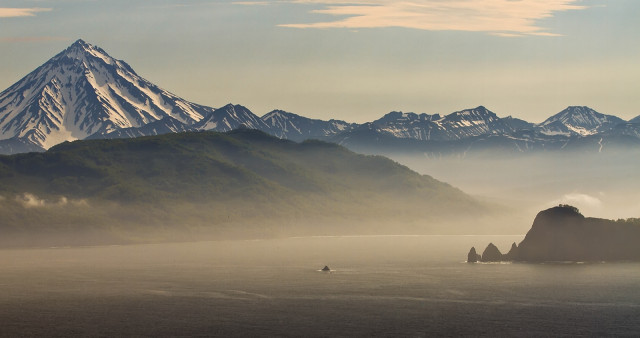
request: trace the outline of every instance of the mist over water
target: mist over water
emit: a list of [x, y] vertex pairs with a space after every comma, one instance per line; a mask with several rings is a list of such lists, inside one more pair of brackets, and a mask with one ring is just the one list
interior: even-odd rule
[[[3, 336], [29, 335], [46, 336], [140, 336], [249, 336], [253, 335], [304, 336], [413, 336], [458, 335], [490, 336], [503, 335], [637, 335], [640, 331], [636, 316], [640, 308], [640, 294], [635, 292], [640, 281], [640, 265], [633, 263], [602, 264], [468, 264], [464, 262], [469, 246], [482, 247], [492, 240], [502, 251], [522, 236], [348, 236], [344, 237], [306, 237], [271, 240], [210, 242], [100, 247], [0, 250], [0, 322]], [[333, 270], [329, 273], [317, 271], [325, 265]]]
[[442, 158], [436, 159], [418, 155], [411, 156], [395, 155], [389, 157], [415, 170], [451, 184], [474, 196], [509, 207], [521, 214], [520, 220], [526, 220], [524, 226], [518, 226], [523, 231], [527, 231], [537, 212], [562, 203], [577, 206], [585, 216], [611, 219], [640, 217], [640, 153], [631, 150], [617, 152], [603, 153], [579, 153], [563, 152], [532, 154], [519, 156], [460, 158]]

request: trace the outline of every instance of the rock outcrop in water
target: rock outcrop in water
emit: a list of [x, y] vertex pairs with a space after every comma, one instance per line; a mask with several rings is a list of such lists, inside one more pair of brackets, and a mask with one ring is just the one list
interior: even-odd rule
[[503, 260], [510, 261], [515, 259], [517, 253], [518, 247], [516, 243], [514, 242], [511, 247], [508, 253], [503, 255]]
[[481, 255], [477, 254], [475, 247], [472, 247], [469, 252], [467, 256], [467, 262], [470, 263], [474, 263], [480, 261], [481, 261]]
[[559, 205], [559, 206], [542, 211], [536, 217], [531, 228], [519, 246], [514, 243], [507, 254], [502, 255], [495, 245], [490, 243], [483, 253], [481, 261], [485, 262], [500, 261], [542, 262], [549, 261], [640, 261], [640, 219], [612, 220], [584, 217], [577, 208], [567, 205]]
[[483, 251], [482, 258], [482, 262], [499, 262], [503, 260], [503, 255], [500, 251], [493, 243], [489, 243], [488, 247]]

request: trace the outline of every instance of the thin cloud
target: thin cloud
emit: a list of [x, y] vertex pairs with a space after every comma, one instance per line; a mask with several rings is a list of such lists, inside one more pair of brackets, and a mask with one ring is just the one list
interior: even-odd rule
[[235, 1], [237, 2], [233, 2], [233, 4], [240, 5], [267, 5], [271, 4], [267, 1]]
[[559, 199], [552, 202], [551, 204], [565, 204], [576, 205], [582, 207], [594, 208], [598, 208], [602, 207], [602, 202], [599, 198], [587, 194], [579, 193], [570, 193], [566, 194]]
[[[56, 201], [48, 201], [44, 200], [33, 194], [29, 193], [24, 193], [21, 195], [16, 196], [15, 200], [19, 203], [25, 208], [63, 207], [68, 206], [80, 207], [84, 207], [88, 206], [87, 200], [70, 200], [66, 197], [62, 196]], [[1, 200], [5, 198], [0, 199]]]
[[436, 0], [392, 1], [386, 0], [293, 0], [289, 3], [322, 5], [326, 8], [313, 10], [312, 13], [327, 15], [337, 17], [333, 20], [309, 23], [288, 23], [279, 26], [295, 28], [348, 28], [352, 29], [365, 28], [396, 27], [436, 31], [459, 31], [482, 32], [508, 37], [528, 35], [553, 36], [557, 35], [539, 26], [539, 20], [551, 17], [558, 11], [581, 10], [587, 7], [577, 5], [578, 0], [453, 0], [446, 1]]
[[39, 12], [47, 12], [52, 10], [52, 8], [0, 8], [0, 18], [21, 17], [26, 17], [35, 16]]

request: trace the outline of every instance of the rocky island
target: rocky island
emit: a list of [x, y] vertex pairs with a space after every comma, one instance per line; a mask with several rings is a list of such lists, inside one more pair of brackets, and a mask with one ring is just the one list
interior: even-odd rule
[[533, 262], [568, 261], [633, 261], [640, 260], [640, 218], [612, 220], [597, 218], [584, 217], [577, 208], [569, 205], [561, 205], [542, 211], [537, 215], [530, 230], [520, 244], [513, 243], [510, 251], [506, 254], [502, 254], [494, 244], [490, 243], [480, 256], [473, 246], [469, 252], [467, 262], [489, 262], [510, 261]]

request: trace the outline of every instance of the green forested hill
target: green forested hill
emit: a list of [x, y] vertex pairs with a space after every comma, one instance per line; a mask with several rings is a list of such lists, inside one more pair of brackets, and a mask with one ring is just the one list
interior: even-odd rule
[[12, 233], [27, 238], [36, 234], [44, 238], [59, 237], [62, 242], [68, 233], [97, 233], [97, 241], [146, 241], [228, 236], [255, 237], [277, 235], [353, 233], [457, 232], [445, 227], [445, 222], [464, 214], [472, 217], [486, 211], [485, 207], [455, 188], [427, 176], [420, 175], [384, 157], [359, 155], [337, 145], [315, 141], [299, 143], [278, 139], [254, 130], [237, 130], [226, 133], [183, 133], [133, 139], [78, 141], [59, 145], [44, 153], [32, 153], [0, 157], [0, 226], [7, 235], [2, 239], [6, 242]]

